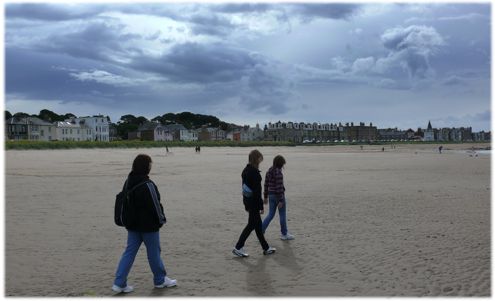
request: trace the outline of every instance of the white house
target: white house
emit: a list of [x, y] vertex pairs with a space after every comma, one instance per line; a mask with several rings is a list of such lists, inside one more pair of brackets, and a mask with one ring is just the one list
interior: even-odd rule
[[91, 140], [94, 141], [101, 141], [110, 142], [110, 134], [109, 123], [108, 118], [102, 115], [97, 116], [89, 117], [82, 117], [74, 118], [67, 121], [81, 124], [86, 126], [92, 129], [92, 133]]
[[180, 129], [180, 140], [183, 141], [198, 141], [198, 135], [197, 131], [194, 130]]
[[66, 121], [56, 122], [54, 124], [56, 131], [55, 139], [61, 141], [93, 141], [93, 130], [89, 127], [83, 124], [78, 123], [74, 123]]

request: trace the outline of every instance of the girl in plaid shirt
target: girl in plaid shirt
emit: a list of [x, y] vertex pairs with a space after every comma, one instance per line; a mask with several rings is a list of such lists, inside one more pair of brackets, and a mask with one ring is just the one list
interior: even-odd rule
[[293, 240], [294, 236], [287, 231], [286, 210], [287, 204], [285, 197], [285, 189], [283, 179], [282, 169], [286, 162], [283, 156], [277, 155], [273, 161], [273, 165], [266, 173], [264, 185], [264, 203], [267, 204], [269, 200], [269, 213], [262, 223], [263, 234], [274, 216], [278, 207], [281, 229], [281, 240]]

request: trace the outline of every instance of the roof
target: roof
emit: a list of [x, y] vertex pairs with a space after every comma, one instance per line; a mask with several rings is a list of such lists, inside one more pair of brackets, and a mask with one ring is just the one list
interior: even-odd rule
[[36, 117], [29, 117], [28, 119], [31, 124], [38, 125], [53, 126], [53, 124], [49, 122], [48, 122]]
[[82, 125], [78, 123], [74, 123], [66, 121], [59, 121], [54, 124], [58, 127], [62, 127], [77, 128], [84, 129], [88, 129], [91, 128], [85, 125]]
[[148, 131], [152, 130], [153, 132], [158, 126], [162, 126], [161, 125], [160, 123], [150, 122], [146, 122], [144, 123], [138, 127], [138, 131]]
[[169, 125], [165, 125], [163, 126], [162, 127], [171, 131], [176, 130], [188, 130], [181, 124], [173, 124]]

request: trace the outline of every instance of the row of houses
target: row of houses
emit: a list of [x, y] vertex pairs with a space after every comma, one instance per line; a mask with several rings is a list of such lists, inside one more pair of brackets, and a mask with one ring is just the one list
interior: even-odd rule
[[196, 129], [188, 129], [180, 124], [176, 124], [164, 125], [158, 122], [147, 122], [139, 126], [138, 130], [128, 133], [128, 139], [131, 140], [138, 139], [148, 141], [221, 141], [225, 140], [238, 141], [261, 141], [264, 137], [263, 132], [257, 124], [254, 129], [248, 126], [240, 127], [228, 132], [219, 128], [211, 127], [206, 125]]
[[485, 141], [491, 141], [491, 132], [484, 132], [484, 131], [473, 133], [471, 127], [449, 128], [433, 128], [429, 121], [426, 129], [419, 128], [415, 131], [409, 128], [407, 131], [398, 130], [397, 128], [391, 129], [382, 129], [378, 130], [379, 141], [402, 141], [409, 140], [433, 142], [462, 142]]
[[5, 129], [7, 139], [12, 140], [54, 141], [101, 141], [106, 142], [110, 141], [110, 126], [107, 117], [101, 116], [95, 116], [91, 117], [82, 117], [67, 119], [66, 121], [48, 122], [35, 117], [13, 117], [7, 120]]
[[[471, 127], [449, 128], [434, 129], [429, 121], [426, 129], [419, 128], [415, 131], [411, 129], [405, 131], [397, 129], [379, 129], [370, 122], [368, 126], [362, 122], [358, 124], [350, 123], [323, 123], [283, 122], [279, 121], [275, 123], [270, 122], [261, 129], [258, 123], [255, 127], [246, 126], [238, 127], [228, 132], [224, 130], [206, 125], [196, 129], [188, 129], [180, 124], [163, 125], [158, 122], [147, 122], [140, 125], [137, 131], [128, 133], [128, 140], [167, 141], [220, 141], [224, 140], [239, 141], [288, 141], [296, 143], [319, 142], [361, 142], [384, 141], [404, 141], [408, 140], [419, 141], [456, 142], [491, 141], [491, 132], [483, 132], [473, 133]], [[116, 127], [105, 117], [100, 115], [91, 117], [76, 117], [61, 121], [51, 123], [35, 117], [26, 117], [22, 118], [12, 117], [6, 121], [6, 136], [9, 140], [62, 141], [103, 141], [107, 142], [116, 139]]]
[[276, 123], [269, 123], [265, 128], [265, 136], [264, 140], [269, 141], [289, 141], [297, 143], [318, 142], [356, 141], [363, 142], [377, 140], [377, 136], [378, 132], [376, 127], [371, 123], [368, 125], [362, 122], [355, 125], [353, 122], [344, 124], [340, 123], [327, 123], [323, 124], [319, 123], [312, 123], [282, 122], [280, 121]]

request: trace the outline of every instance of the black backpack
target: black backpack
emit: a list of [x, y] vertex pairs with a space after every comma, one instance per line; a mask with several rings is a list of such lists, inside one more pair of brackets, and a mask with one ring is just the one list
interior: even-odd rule
[[130, 198], [130, 193], [132, 193], [135, 189], [144, 184], [151, 182], [150, 180], [147, 180], [138, 184], [129, 190], [127, 188], [128, 180], [126, 180], [123, 191], [119, 192], [116, 196], [114, 212], [114, 220], [116, 225], [124, 227], [132, 226], [135, 222], [136, 216], [135, 211], [135, 207], [133, 203]]

